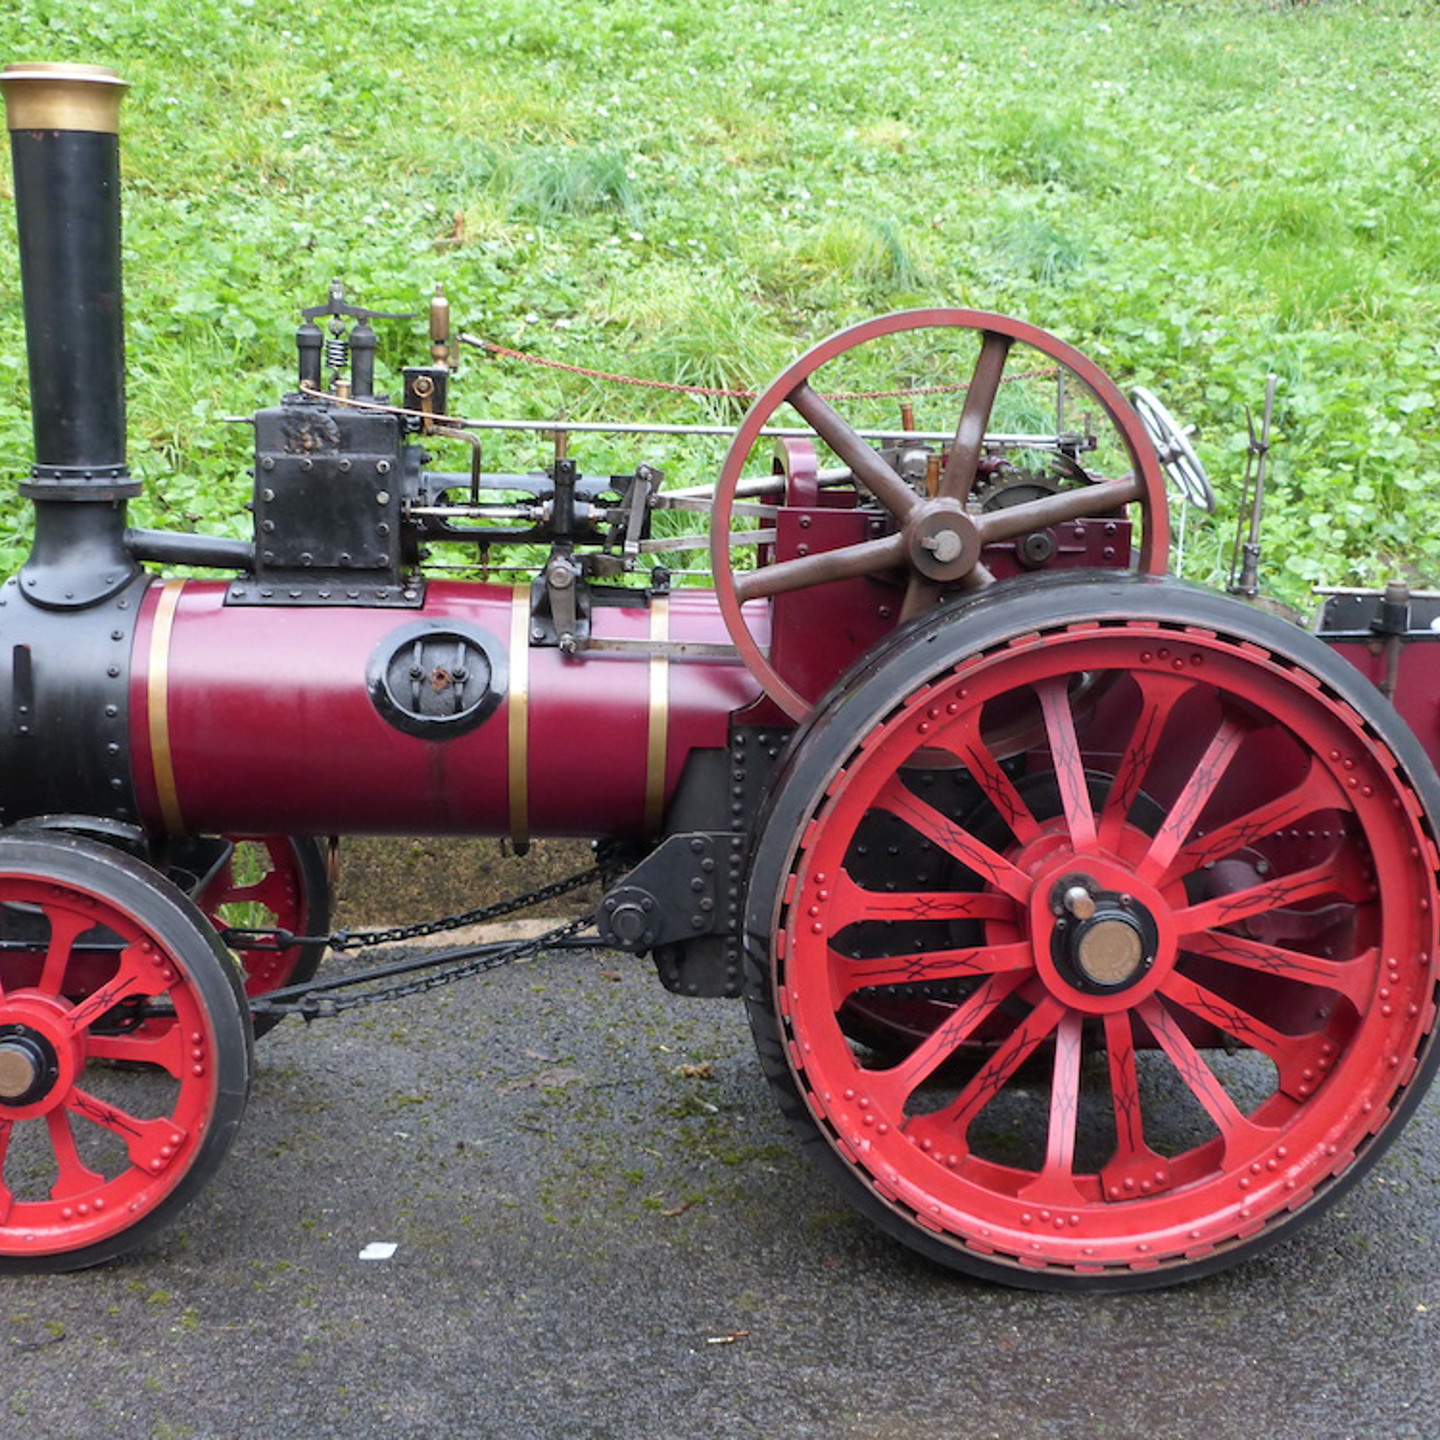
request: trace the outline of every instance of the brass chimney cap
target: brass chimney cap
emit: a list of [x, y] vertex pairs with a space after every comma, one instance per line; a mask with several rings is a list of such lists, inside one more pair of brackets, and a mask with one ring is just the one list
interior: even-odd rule
[[128, 85], [114, 70], [103, 66], [61, 62], [26, 62], [6, 64], [0, 74], [0, 88], [5, 98], [8, 130], [85, 131], [118, 134], [120, 102]]

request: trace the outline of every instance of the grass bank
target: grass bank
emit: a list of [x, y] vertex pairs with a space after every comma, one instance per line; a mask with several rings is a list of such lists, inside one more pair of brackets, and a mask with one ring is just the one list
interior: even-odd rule
[[[558, 359], [672, 381], [757, 386], [818, 335], [879, 310], [942, 302], [1017, 313], [1081, 346], [1124, 383], [1146, 383], [1203, 430], [1199, 448], [1232, 505], [1243, 465], [1244, 405], [1258, 406], [1268, 371], [1281, 375], [1269, 584], [1294, 599], [1313, 581], [1372, 581], [1399, 567], [1439, 573], [1440, 203], [1440, 24], [1430, 3], [1254, 0], [902, 0], [863, 9], [834, 0], [641, 0], [580, 6], [555, 0], [383, 0], [355, 9], [255, 0], [12, 0], [0, 17], [0, 58], [108, 62], [133, 82], [123, 115], [132, 464], [148, 484], [140, 519], [243, 534], [248, 431], [219, 421], [270, 401], [288, 379], [296, 308], [320, 301], [332, 274], [378, 308], [410, 308], [439, 279], [465, 328]], [[472, 361], [461, 394], [469, 414], [696, 419], [697, 404], [495, 361]], [[0, 244], [0, 565], [15, 565], [26, 515], [9, 498], [31, 455], [9, 196]], [[657, 458], [677, 484], [710, 479], [718, 456], [705, 446], [645, 455], [586, 446], [587, 467]], [[1192, 557], [1190, 573], [1214, 579], [1226, 515]], [[529, 466], [543, 458], [520, 443], [486, 462]]]

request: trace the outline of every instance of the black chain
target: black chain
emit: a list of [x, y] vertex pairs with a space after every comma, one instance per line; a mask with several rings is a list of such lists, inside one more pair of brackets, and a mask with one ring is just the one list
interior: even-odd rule
[[[584, 915], [536, 937], [509, 942], [485, 943], [446, 952], [436, 956], [379, 967], [346, 976], [279, 989], [253, 999], [249, 1007], [254, 1015], [298, 1014], [307, 1020], [337, 1015], [347, 1011], [424, 993], [510, 964], [545, 949], [559, 946], [593, 923], [593, 914]], [[394, 984], [344, 995], [333, 992], [397, 975], [427, 970], [431, 971]], [[600, 944], [598, 938], [582, 948], [594, 948]]]
[[[498, 942], [483, 942], [341, 976], [281, 988], [251, 999], [250, 1008], [254, 1015], [300, 1014], [307, 1021], [425, 992], [507, 965], [548, 948], [564, 945], [593, 923], [593, 914], [585, 914], [533, 938]], [[226, 945], [248, 949], [284, 949], [303, 944], [325, 944], [339, 951], [397, 944], [472, 925], [490, 922], [578, 890], [605, 876], [605, 868], [600, 866], [501, 902], [433, 920], [382, 929], [336, 932], [327, 936], [296, 936], [282, 929], [227, 929], [220, 934]], [[396, 976], [410, 976], [395, 983], [344, 995], [333, 992], [375, 983]], [[583, 949], [598, 946], [598, 940], [584, 944]]]
[[585, 871], [548, 885], [487, 906], [435, 919], [382, 929], [341, 930], [320, 936], [303, 936], [278, 927], [228, 927], [219, 932], [222, 943], [236, 949], [284, 951], [295, 946], [322, 945], [339, 952], [399, 943], [499, 919], [582, 888], [606, 876], [606, 870], [600, 864]]

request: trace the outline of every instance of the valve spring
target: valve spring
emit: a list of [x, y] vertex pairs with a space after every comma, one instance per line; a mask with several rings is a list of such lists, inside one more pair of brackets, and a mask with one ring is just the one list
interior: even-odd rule
[[337, 372], [344, 371], [348, 366], [350, 349], [348, 337], [342, 335], [327, 338], [325, 342], [325, 363], [331, 369]]

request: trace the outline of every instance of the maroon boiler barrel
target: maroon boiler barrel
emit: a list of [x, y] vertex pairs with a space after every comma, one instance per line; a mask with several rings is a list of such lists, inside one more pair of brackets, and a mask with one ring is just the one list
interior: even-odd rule
[[[445, 833], [622, 837], [655, 833], [691, 749], [727, 745], [729, 714], [756, 699], [760, 689], [738, 659], [595, 651], [568, 657], [552, 646], [530, 646], [530, 587], [447, 581], [429, 585], [423, 609], [227, 605], [227, 583], [171, 580], [149, 587], [137, 629], [131, 687], [131, 752], [142, 818], [157, 831], [240, 833]], [[686, 590], [632, 605], [594, 607], [592, 640], [729, 643], [712, 591]], [[488, 695], [456, 720], [417, 721], [403, 712], [439, 672], [463, 660], [473, 692], [478, 671], [488, 670]]]

